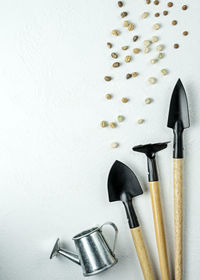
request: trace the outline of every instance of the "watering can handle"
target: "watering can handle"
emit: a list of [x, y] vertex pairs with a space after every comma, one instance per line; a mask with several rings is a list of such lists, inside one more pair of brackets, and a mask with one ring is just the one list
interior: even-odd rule
[[116, 245], [117, 238], [118, 234], [118, 229], [116, 225], [114, 223], [110, 222], [108, 222], [104, 223], [104, 224], [100, 226], [100, 230], [102, 230], [102, 229], [105, 225], [109, 225], [112, 226], [115, 231], [114, 243], [113, 244], [113, 250], [112, 248], [113, 253], [114, 253]]

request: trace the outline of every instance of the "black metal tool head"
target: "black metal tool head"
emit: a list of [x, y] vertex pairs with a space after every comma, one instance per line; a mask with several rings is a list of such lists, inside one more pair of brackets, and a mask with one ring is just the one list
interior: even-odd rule
[[115, 161], [115, 162], [111, 168], [108, 178], [108, 188], [109, 200], [110, 202], [117, 201], [121, 200], [123, 203], [125, 208], [128, 221], [130, 229], [131, 228], [138, 227], [139, 225], [139, 221], [138, 223], [137, 217], [132, 204], [132, 198], [136, 196], [141, 195], [143, 192], [139, 182], [133, 171], [120, 161]]
[[174, 88], [171, 99], [167, 126], [174, 129], [175, 127], [176, 122], [178, 121], [182, 123], [182, 128], [184, 129], [189, 127], [190, 125], [189, 114], [187, 98], [185, 90], [183, 85], [180, 79], [179, 78]]
[[108, 187], [109, 201], [111, 202], [120, 200], [124, 202], [125, 201], [130, 200], [134, 197], [142, 194], [143, 192], [139, 182], [137, 178], [131, 169], [121, 162], [119, 161], [115, 161], [115, 162], [111, 168], [108, 179]]
[[149, 182], [158, 181], [158, 176], [156, 163], [155, 156], [157, 152], [166, 148], [169, 142], [164, 142], [162, 143], [158, 143], [142, 145], [134, 146], [132, 149], [135, 151], [140, 152], [146, 154], [147, 158], [148, 174], [148, 178]]
[[163, 143], [158, 143], [141, 145], [134, 146], [132, 149], [135, 151], [143, 153], [145, 153], [147, 157], [152, 158], [154, 158], [156, 153], [161, 150], [165, 149], [168, 146], [166, 145], [170, 142], [161, 142]]

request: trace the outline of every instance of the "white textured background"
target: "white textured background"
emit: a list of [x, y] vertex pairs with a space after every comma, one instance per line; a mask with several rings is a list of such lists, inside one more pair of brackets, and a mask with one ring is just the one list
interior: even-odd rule
[[[63, 258], [48, 259], [55, 240], [58, 236], [63, 240], [63, 245], [73, 251], [72, 236], [85, 228], [111, 220], [117, 224], [120, 232], [116, 252], [119, 262], [116, 266], [104, 273], [93, 277], [93, 279], [143, 279], [129, 231], [124, 210], [120, 203], [109, 204], [107, 196], [107, 176], [111, 165], [117, 159], [121, 160], [135, 171], [144, 189], [144, 195], [134, 199], [134, 203], [142, 227], [145, 240], [155, 269], [156, 279], [160, 279], [147, 178], [146, 162], [145, 157], [131, 151], [132, 146], [136, 144], [159, 141], [172, 140], [172, 131], [166, 127], [169, 100], [177, 79], [181, 77], [187, 92], [190, 108], [191, 128], [185, 132], [185, 161], [184, 208], [185, 212], [184, 245], [184, 279], [196, 280], [199, 274], [200, 250], [199, 198], [200, 194], [199, 178], [200, 138], [199, 122], [200, 98], [200, 56], [199, 52], [200, 34], [199, 16], [200, 0], [189, 1], [189, 10], [184, 12], [180, 8], [186, 2], [174, 0], [174, 6], [167, 17], [153, 18], [154, 12], [166, 10], [166, 1], [161, 1], [160, 6], [146, 5], [144, 0], [126, 0], [124, 9], [119, 9], [115, 0], [56, 0], [11, 0], [1, 1], [0, 6], [0, 189], [0, 280], [47, 280], [82, 279], [81, 268]], [[155, 57], [156, 50], [147, 55], [140, 54], [129, 64], [113, 70], [111, 66], [113, 62], [106, 46], [108, 40], [114, 44], [114, 50], [119, 51], [119, 61], [123, 61], [122, 45], [128, 44], [133, 48], [132, 35], [139, 34], [142, 38], [134, 45], [141, 46], [144, 39], [148, 39], [157, 33], [165, 47], [165, 58], [155, 66], [149, 65], [149, 59]], [[172, 143], [167, 149], [158, 155], [159, 170], [168, 249], [171, 267], [173, 262], [172, 169]], [[100, 128], [99, 123], [102, 119], [114, 120], [118, 114], [126, 115], [126, 121], [116, 129]], [[121, 10], [129, 11], [128, 19], [137, 24], [134, 33], [122, 28]], [[137, 71], [141, 75], [136, 79], [125, 80], [124, 75], [129, 72]], [[145, 80], [150, 76], [158, 76], [158, 83], [150, 87]], [[109, 32], [114, 28], [122, 30], [121, 37], [113, 38]], [[158, 21], [163, 25], [159, 31], [153, 32], [151, 25]], [[146, 10], [151, 12], [151, 17], [141, 21], [140, 14]], [[170, 75], [162, 78], [158, 71], [163, 68], [169, 69]], [[155, 101], [150, 105], [144, 105], [144, 98], [150, 95]], [[110, 74], [115, 78], [109, 84], [102, 79], [106, 74]], [[112, 150], [109, 145], [113, 141], [121, 143], [118, 149]], [[121, 96], [129, 96], [130, 102], [126, 104], [120, 102]], [[110, 91], [114, 97], [111, 101], [105, 100], [104, 95]], [[146, 120], [142, 126], [137, 125], [138, 117]], [[178, 26], [169, 25], [172, 19], [178, 19]], [[176, 42], [180, 43], [180, 49], [174, 50], [172, 46]], [[185, 30], [189, 30], [189, 36], [184, 38], [181, 34]]]

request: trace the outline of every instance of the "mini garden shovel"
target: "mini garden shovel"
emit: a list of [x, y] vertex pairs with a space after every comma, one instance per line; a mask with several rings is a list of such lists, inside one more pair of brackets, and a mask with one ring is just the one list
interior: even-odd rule
[[148, 172], [148, 177], [151, 196], [153, 213], [154, 223], [158, 253], [160, 266], [161, 276], [161, 280], [170, 280], [170, 276], [169, 269], [167, 253], [166, 242], [164, 229], [164, 225], [162, 213], [161, 201], [160, 196], [158, 176], [156, 164], [156, 153], [161, 150], [165, 149], [167, 146], [167, 142], [163, 143], [158, 143], [152, 144], [140, 145], [133, 147], [133, 150], [139, 152], [146, 154], [147, 158]]
[[129, 224], [130, 229], [135, 246], [143, 274], [145, 280], [153, 280], [154, 278], [151, 266], [145, 246], [145, 244], [142, 235], [137, 217], [132, 204], [132, 198], [136, 196], [141, 195], [143, 192], [135, 174], [129, 169], [126, 165], [119, 161], [115, 161], [110, 171], [108, 179], [108, 188], [109, 200], [110, 202], [117, 201], [122, 201], [124, 205]]
[[182, 138], [183, 130], [190, 126], [188, 105], [187, 100], [186, 93], [182, 83], [180, 79], [179, 79], [176, 84], [172, 94], [170, 106], [167, 126], [173, 129], [174, 134], [173, 157], [173, 174], [174, 196], [174, 223], [175, 245], [175, 280], [182, 280], [182, 238], [183, 216], [183, 209], [182, 202], [183, 204], [182, 187], [182, 174], [183, 152], [183, 142]]

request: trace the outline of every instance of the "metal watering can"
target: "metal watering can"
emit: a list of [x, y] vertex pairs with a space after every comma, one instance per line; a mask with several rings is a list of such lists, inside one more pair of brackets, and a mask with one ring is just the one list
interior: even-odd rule
[[[60, 248], [59, 239], [57, 239], [52, 252], [50, 256], [50, 259], [59, 254], [69, 259], [82, 267], [84, 277], [85, 276], [89, 276], [97, 274], [111, 267], [116, 264], [118, 260], [115, 257], [114, 253], [118, 231], [117, 227], [114, 223], [110, 222], [105, 222], [102, 226], [98, 227], [98, 226], [84, 231], [76, 235], [72, 238], [74, 241], [77, 253], [70, 252]], [[114, 242], [112, 250], [110, 248], [102, 232], [102, 228], [106, 225], [112, 226], [115, 232]]]

